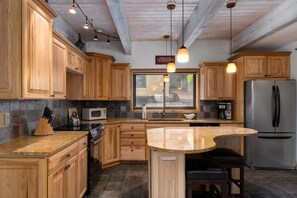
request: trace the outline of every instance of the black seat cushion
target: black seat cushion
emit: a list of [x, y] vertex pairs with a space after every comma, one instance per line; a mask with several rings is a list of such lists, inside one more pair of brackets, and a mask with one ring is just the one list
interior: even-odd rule
[[217, 148], [213, 150], [208, 152], [203, 153], [203, 157], [208, 158], [214, 159], [220, 162], [221, 163], [229, 163], [240, 164], [244, 164], [244, 157], [234, 151], [230, 149], [222, 148]]
[[199, 159], [187, 159], [186, 162], [186, 170], [187, 180], [224, 180], [228, 179], [228, 175], [226, 171], [217, 163], [213, 160], [209, 159], [201, 159], [197, 158]]

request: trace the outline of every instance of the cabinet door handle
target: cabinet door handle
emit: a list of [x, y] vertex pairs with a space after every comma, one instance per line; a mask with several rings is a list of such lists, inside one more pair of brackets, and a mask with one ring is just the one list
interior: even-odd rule
[[131, 149], [131, 153], [132, 152], [135, 150]]
[[132, 129], [134, 129], [133, 125], [131, 128]]
[[55, 97], [54, 93], [53, 95], [50, 95], [50, 97]]
[[84, 146], [88, 144], [86, 142], [82, 144], [84, 145]]
[[66, 165], [64, 169], [66, 170], [70, 168], [70, 165], [67, 165], [67, 167]]
[[135, 136], [133, 135], [132, 133], [131, 137]]
[[134, 144], [133, 140], [131, 143], [132, 144]]
[[77, 66], [76, 68], [75, 66], [75, 70], [78, 70]]

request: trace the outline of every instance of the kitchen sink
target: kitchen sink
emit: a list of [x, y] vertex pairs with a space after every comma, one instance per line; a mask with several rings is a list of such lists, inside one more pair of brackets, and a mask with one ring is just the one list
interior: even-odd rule
[[184, 119], [180, 118], [148, 118], [148, 121], [184, 121]]

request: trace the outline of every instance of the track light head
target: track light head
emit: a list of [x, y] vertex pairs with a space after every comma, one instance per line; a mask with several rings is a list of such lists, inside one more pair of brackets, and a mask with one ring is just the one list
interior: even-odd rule
[[96, 35], [95, 33], [94, 40], [94, 41], [98, 41], [97, 33]]

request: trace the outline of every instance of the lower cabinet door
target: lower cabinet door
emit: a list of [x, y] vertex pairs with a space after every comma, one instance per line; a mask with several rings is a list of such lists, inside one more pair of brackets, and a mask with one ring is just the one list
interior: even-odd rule
[[78, 181], [77, 179], [78, 184], [77, 189], [78, 189], [78, 193], [77, 193], [80, 198], [84, 195], [87, 189], [87, 156], [88, 158], [87, 152], [87, 148], [83, 149], [78, 155], [78, 176], [77, 174]]
[[48, 176], [48, 197], [62, 198], [64, 193], [63, 194], [64, 188], [64, 179], [65, 181], [64, 172], [64, 167], [61, 167], [60, 169]]
[[65, 184], [64, 182], [65, 192], [64, 197], [67, 198], [73, 198], [77, 197], [77, 176], [77, 155], [76, 155], [66, 163], [65, 170]]

